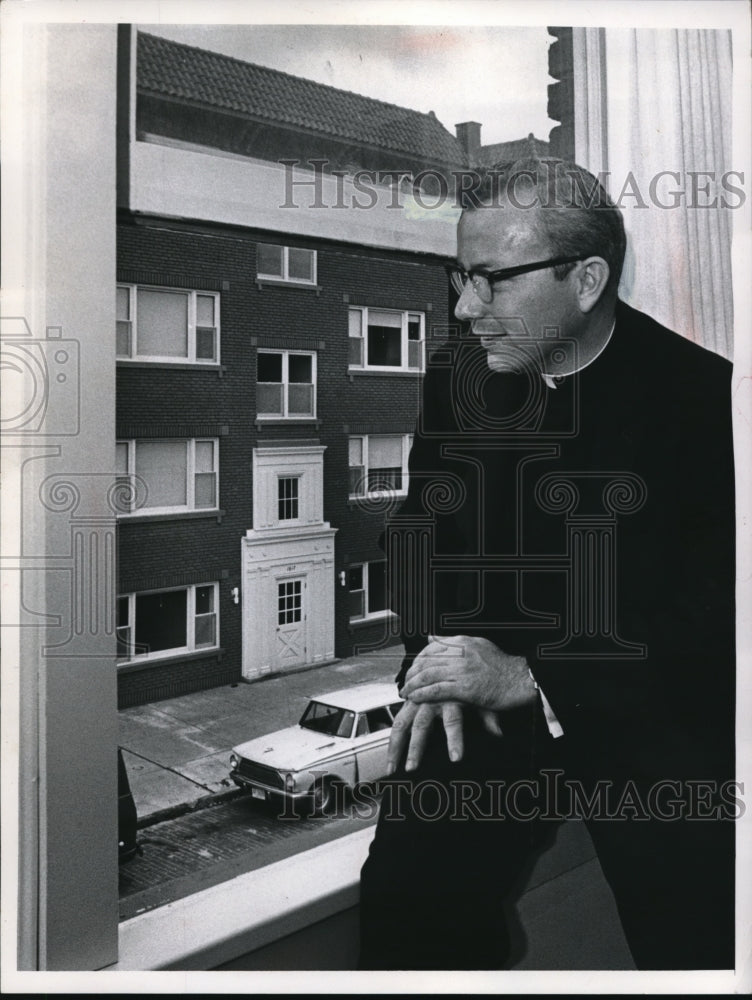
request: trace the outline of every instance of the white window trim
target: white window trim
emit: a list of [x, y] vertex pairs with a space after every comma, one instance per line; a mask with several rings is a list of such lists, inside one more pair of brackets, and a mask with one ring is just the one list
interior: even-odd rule
[[[260, 243], [256, 246], [270, 246], [279, 247], [282, 251], [282, 275], [276, 274], [270, 274], [259, 270], [257, 265], [257, 279], [295, 284], [310, 285], [316, 285], [317, 281], [317, 251], [313, 249], [305, 247], [297, 247], [281, 246], [278, 244]], [[312, 275], [311, 279], [289, 276], [289, 253], [290, 249], [306, 251], [312, 255]]]
[[[157, 661], [191, 653], [203, 654], [218, 649], [220, 645], [219, 596], [219, 584], [215, 580], [203, 583], [141, 591], [118, 595], [117, 600], [128, 599], [128, 626], [134, 645], [136, 624], [135, 618], [137, 597], [162, 593], [187, 592], [186, 609], [186, 631], [187, 645], [146, 653], [136, 653], [124, 658], [118, 658], [117, 665], [130, 665], [134, 663]], [[215, 642], [211, 645], [197, 645], [195, 637], [196, 609], [196, 588], [213, 587], [213, 601], [215, 621]]]
[[[200, 437], [198, 438], [162, 438], [118, 439], [117, 444], [127, 446], [127, 470], [123, 478], [133, 485], [129, 498], [131, 510], [118, 512], [118, 518], [128, 518], [154, 515], [192, 513], [211, 513], [219, 509], [219, 438]], [[167, 507], [137, 506], [140, 496], [136, 471], [136, 453], [138, 443], [143, 441], [154, 443], [166, 442], [171, 443], [178, 441], [185, 443], [187, 450], [186, 473], [186, 504]], [[215, 504], [211, 507], [196, 507], [195, 502], [195, 483], [196, 469], [195, 452], [197, 443], [211, 443], [213, 447], [213, 473], [215, 477]]]
[[[282, 383], [262, 382], [257, 381], [256, 385], [283, 385], [282, 400], [283, 414], [276, 413], [260, 412], [258, 408], [258, 395], [257, 393], [256, 419], [260, 421], [285, 420], [293, 421], [317, 419], [317, 355], [316, 351], [288, 349], [259, 348], [257, 354], [274, 354], [282, 356]], [[312, 412], [304, 414], [297, 413], [289, 414], [289, 355], [299, 355], [312, 357], [311, 373], [312, 385]]]
[[[369, 307], [361, 306], [350, 306], [348, 315], [353, 312], [361, 313], [360, 338], [363, 342], [362, 349], [362, 355], [363, 361], [361, 365], [348, 364], [348, 370], [353, 371], [373, 371], [385, 373], [403, 372], [420, 373], [425, 372], [425, 314], [417, 310], [400, 310], [378, 307], [373, 307], [374, 311], [392, 313], [401, 316], [401, 354], [402, 364], [398, 366], [373, 365], [368, 363], [368, 339]], [[413, 367], [408, 364], [409, 356], [408, 319], [412, 315], [420, 318], [420, 338], [417, 342], [420, 346], [420, 361], [418, 367]]]
[[[129, 295], [129, 320], [125, 321], [119, 319], [115, 322], [128, 322], [130, 326], [131, 353], [127, 355], [116, 354], [117, 361], [136, 361], [150, 363], [203, 365], [220, 366], [220, 293], [198, 289], [189, 289], [143, 284], [128, 284], [119, 282], [116, 288], [127, 290]], [[138, 334], [137, 293], [139, 289], [159, 292], [188, 294], [187, 356], [161, 355], [143, 355], [138, 352]], [[197, 303], [197, 296], [211, 297], [214, 301], [215, 337], [216, 355], [215, 359], [205, 359], [196, 357]]]
[[[373, 825], [257, 869], [121, 922], [119, 926], [119, 960], [104, 971], [115, 972], [181, 969], [211, 969], [256, 950], [357, 905], [360, 875], [375, 829]], [[312, 974], [324, 977], [324, 989], [331, 985], [331, 974]], [[366, 985], [372, 973], [359, 973]], [[185, 972], [174, 974], [185, 978]], [[310, 982], [311, 972], [305, 974]]]
[[[385, 490], [365, 491], [361, 493], [349, 493], [349, 499], [359, 499], [382, 496], [385, 492], [389, 492], [396, 496], [406, 495], [408, 490], [408, 461], [413, 435], [409, 434], [368, 434], [364, 435], [349, 435], [348, 441], [356, 439], [360, 440], [362, 444], [364, 479], [367, 484], [369, 473], [369, 439], [380, 437], [401, 437], [401, 455], [402, 487], [398, 490]], [[354, 468], [350, 464], [347, 468]]]
[[[352, 564], [347, 568], [351, 570], [361, 566], [363, 583], [362, 590], [364, 597], [364, 605], [365, 613], [360, 616], [353, 616], [349, 617], [349, 623], [357, 623], [372, 620], [381, 619], [387, 617], [392, 616], [393, 612], [388, 607], [376, 612], [368, 612], [369, 598], [369, 574], [368, 567], [373, 563], [386, 563], [385, 559], [382, 560], [373, 560]], [[354, 593], [360, 593], [361, 591], [348, 589], [348, 595]]]

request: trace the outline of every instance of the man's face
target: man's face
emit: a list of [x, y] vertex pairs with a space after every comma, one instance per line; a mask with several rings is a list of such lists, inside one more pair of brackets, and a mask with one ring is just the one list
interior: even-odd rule
[[[556, 374], [556, 349], [563, 339], [575, 339], [582, 320], [575, 292], [575, 275], [570, 272], [563, 281], [556, 280], [553, 269], [545, 269], [514, 276], [492, 284], [493, 297], [490, 303], [484, 303], [468, 281], [455, 309], [456, 318], [471, 323], [472, 330], [488, 353], [488, 365], [494, 371], [519, 371], [530, 367], [531, 360], [549, 374]], [[458, 262], [467, 272], [477, 267], [490, 271], [545, 260], [558, 255], [534, 226], [537, 209], [516, 209], [504, 203], [500, 206], [482, 207], [463, 213], [458, 226]]]

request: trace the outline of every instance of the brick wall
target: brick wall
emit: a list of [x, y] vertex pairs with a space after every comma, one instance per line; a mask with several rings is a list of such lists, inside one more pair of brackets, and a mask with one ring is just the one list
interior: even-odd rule
[[[433, 325], [448, 323], [447, 280], [441, 259], [318, 241], [285, 240], [280, 235], [123, 217], [118, 227], [118, 276], [121, 281], [220, 291], [221, 370], [118, 366], [118, 437], [213, 435], [220, 439], [220, 515], [162, 520], [122, 521], [119, 528], [119, 570], [121, 594], [189, 582], [219, 580], [221, 658], [204, 656], [122, 673], [118, 682], [123, 703], [133, 704], [237, 680], [241, 677], [241, 605], [232, 603], [231, 588], [240, 585], [240, 540], [252, 524], [252, 452], [257, 440], [316, 439], [327, 448], [324, 457], [324, 518], [336, 527], [335, 574], [353, 563], [381, 557], [377, 542], [385, 522], [378, 505], [348, 500], [348, 433], [411, 433], [419, 407], [420, 377], [348, 372], [348, 309], [350, 304], [389, 307], [425, 312], [427, 337]], [[317, 351], [317, 423], [292, 422], [284, 426], [256, 425], [256, 350], [265, 347], [308, 349]], [[317, 290], [256, 285], [256, 242], [272, 242], [309, 247], [318, 251]], [[376, 643], [384, 624], [351, 627], [348, 619], [347, 592], [336, 577], [336, 656], [349, 656], [355, 647]]]

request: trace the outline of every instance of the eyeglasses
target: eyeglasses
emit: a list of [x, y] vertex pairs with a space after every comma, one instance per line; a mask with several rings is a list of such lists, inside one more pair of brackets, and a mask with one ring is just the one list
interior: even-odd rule
[[519, 275], [560, 265], [577, 262], [586, 259], [582, 256], [553, 257], [552, 259], [490, 271], [480, 268], [468, 271], [456, 266], [448, 267], [451, 283], [460, 296], [465, 288], [468, 281], [472, 282], [474, 292], [483, 303], [488, 304], [492, 301], [494, 292], [492, 286], [496, 282]]

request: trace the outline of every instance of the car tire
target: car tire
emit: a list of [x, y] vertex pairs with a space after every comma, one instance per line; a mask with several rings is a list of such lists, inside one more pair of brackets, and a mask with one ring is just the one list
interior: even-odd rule
[[311, 811], [313, 815], [320, 816], [328, 814], [332, 809], [336, 802], [336, 783], [334, 779], [327, 777], [317, 779], [313, 784], [311, 788]]

